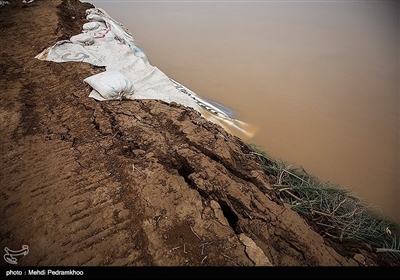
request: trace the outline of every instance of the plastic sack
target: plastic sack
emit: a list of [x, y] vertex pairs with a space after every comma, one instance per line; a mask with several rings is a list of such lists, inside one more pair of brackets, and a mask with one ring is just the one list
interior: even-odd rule
[[93, 14], [100, 15], [101, 13], [101, 11], [99, 9], [95, 8], [90, 8], [86, 10], [86, 15]]
[[90, 97], [100, 101], [130, 99], [134, 99], [132, 96], [134, 92], [133, 90], [133, 86], [129, 79], [119, 71], [107, 71], [88, 77], [83, 81], [90, 85], [93, 89], [89, 96]]
[[104, 22], [105, 20], [99, 15], [92, 13], [90, 15], [89, 13], [86, 17], [87, 20], [89, 21], [93, 21]]
[[88, 22], [84, 24], [83, 25], [83, 30], [85, 31], [90, 30], [94, 30], [98, 28], [99, 28], [100, 25], [99, 22], [94, 21], [92, 22]]
[[75, 44], [88, 45], [92, 45], [94, 42], [94, 38], [88, 34], [82, 33], [80, 33], [80, 34], [72, 36], [70, 39], [71, 42]]

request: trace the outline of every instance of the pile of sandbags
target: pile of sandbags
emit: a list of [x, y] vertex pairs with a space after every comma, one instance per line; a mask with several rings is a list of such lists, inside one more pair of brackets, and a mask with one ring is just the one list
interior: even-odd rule
[[250, 138], [252, 134], [246, 130], [246, 124], [230, 117], [218, 107], [208, 102], [177, 82], [171, 79], [156, 67], [152, 66], [141, 49], [136, 46], [132, 35], [124, 26], [113, 19], [103, 10], [99, 8], [92, 8], [87, 10], [86, 14], [88, 22], [83, 25], [81, 33], [73, 36], [68, 40], [59, 41], [35, 57], [39, 59], [60, 62], [68, 62], [72, 61], [89, 63], [96, 66], [106, 66], [106, 71], [89, 77], [83, 80], [93, 88], [89, 96], [99, 101], [116, 100], [151, 99], [161, 100], [168, 103], [175, 102], [199, 111], [204, 117], [232, 131], [236, 131], [242, 137]]

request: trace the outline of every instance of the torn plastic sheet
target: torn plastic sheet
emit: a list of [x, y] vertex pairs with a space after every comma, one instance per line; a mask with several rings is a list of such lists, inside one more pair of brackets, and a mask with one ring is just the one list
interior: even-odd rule
[[251, 139], [255, 130], [253, 126], [233, 118], [232, 110], [218, 103], [202, 98], [178, 82], [170, 78], [156, 67], [151, 65], [143, 51], [134, 44], [133, 36], [124, 26], [113, 19], [103, 10], [99, 8], [90, 8], [86, 12], [88, 23], [83, 24], [82, 33], [73, 36], [68, 40], [59, 41], [36, 56], [37, 59], [58, 62], [82, 62], [105, 67], [107, 74], [101, 73], [89, 77], [83, 80], [93, 88], [89, 96], [99, 101], [116, 100], [151, 99], [161, 100], [168, 103], [175, 102], [194, 109], [207, 119], [222, 126], [227, 131], [246, 140]]

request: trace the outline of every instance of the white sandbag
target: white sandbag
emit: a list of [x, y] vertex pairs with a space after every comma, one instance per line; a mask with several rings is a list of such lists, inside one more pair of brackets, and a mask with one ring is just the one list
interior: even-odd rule
[[91, 8], [87, 9], [85, 13], [86, 15], [86, 16], [90, 14], [94, 14], [99, 15], [101, 14], [101, 11], [99, 9], [95, 8]]
[[80, 33], [80, 34], [72, 36], [70, 39], [71, 42], [75, 44], [88, 45], [92, 45], [94, 43], [94, 39], [91, 35], [84, 33]]
[[86, 31], [90, 30], [94, 30], [98, 28], [99, 28], [100, 25], [99, 22], [94, 21], [92, 22], [88, 22], [84, 24], [83, 25], [83, 30]]
[[104, 22], [105, 20], [99, 15], [91, 13], [92, 14], [88, 14], [86, 17], [87, 20], [89, 21], [93, 21]]
[[83, 81], [92, 86], [93, 90], [89, 96], [90, 97], [100, 101], [111, 100], [133, 99], [133, 86], [129, 79], [124, 75], [118, 71], [107, 71], [88, 77]]

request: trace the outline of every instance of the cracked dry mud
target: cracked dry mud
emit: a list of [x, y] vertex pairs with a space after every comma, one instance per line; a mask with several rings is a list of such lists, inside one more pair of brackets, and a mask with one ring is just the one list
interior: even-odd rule
[[100, 102], [88, 97], [91, 88], [83, 82], [84, 78], [105, 70], [83, 63], [59, 63], [40, 61], [33, 57], [57, 41], [79, 33], [85, 20], [83, 12], [92, 5], [81, 4], [80, 15], [73, 18], [61, 0], [44, 0], [26, 4], [15, 1], [0, 9], [1, 91], [0, 120], [1, 146], [1, 233], [0, 247], [19, 248], [24, 244], [29, 245], [29, 254], [19, 259], [18, 265], [117, 266], [270, 266], [362, 266], [399, 265], [387, 254], [378, 254], [368, 245], [355, 243], [339, 244], [323, 238], [307, 222], [278, 199], [269, 184], [275, 179], [263, 173], [260, 164], [243, 141], [204, 119], [195, 111], [180, 105], [151, 100]]

